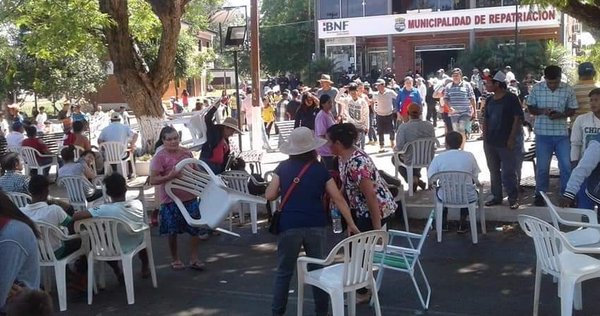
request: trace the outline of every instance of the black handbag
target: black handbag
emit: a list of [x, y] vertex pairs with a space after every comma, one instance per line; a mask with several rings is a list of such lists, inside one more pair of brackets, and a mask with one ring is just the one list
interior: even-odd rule
[[306, 164], [301, 170], [297, 177], [294, 178], [292, 183], [288, 189], [279, 206], [277, 210], [273, 213], [270, 224], [269, 229], [270, 234], [279, 235], [279, 224], [282, 210], [284, 205], [285, 205], [294, 189], [313, 162], [311, 161]]

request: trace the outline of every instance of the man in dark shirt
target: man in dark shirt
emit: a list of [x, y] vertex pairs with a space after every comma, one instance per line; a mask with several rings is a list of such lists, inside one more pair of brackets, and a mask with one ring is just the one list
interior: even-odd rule
[[486, 206], [501, 204], [503, 199], [503, 186], [507, 193], [510, 208], [515, 209], [519, 208], [518, 199], [518, 168], [522, 153], [522, 132], [523, 112], [518, 97], [507, 90], [505, 73], [499, 71], [493, 78], [488, 77], [486, 83], [487, 90], [494, 95], [487, 98], [483, 114], [484, 121], [483, 130], [484, 149], [491, 178], [491, 184], [492, 198], [485, 203]]
[[295, 120], [295, 115], [297, 111], [301, 104], [299, 98], [299, 90], [295, 89], [291, 91], [292, 100], [287, 104], [286, 109], [287, 116], [287, 120]]
[[69, 117], [70, 113], [69, 112], [70, 108], [70, 104], [69, 102], [65, 102], [64, 104], [63, 102], [63, 108], [58, 113], [58, 120], [62, 121], [63, 120]]

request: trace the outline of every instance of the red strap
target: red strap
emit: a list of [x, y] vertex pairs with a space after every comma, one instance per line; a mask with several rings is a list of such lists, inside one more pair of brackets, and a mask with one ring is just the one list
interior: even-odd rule
[[303, 176], [311, 165], [312, 165], [313, 161], [309, 162], [302, 168], [297, 177], [294, 178], [292, 184], [291, 184], [282, 200], [281, 204], [279, 206], [279, 211], [281, 211], [288, 200], [292, 192]]
[[9, 218], [4, 217], [0, 217], [0, 230], [1, 232], [4, 227], [5, 226], [6, 226], [10, 220]]

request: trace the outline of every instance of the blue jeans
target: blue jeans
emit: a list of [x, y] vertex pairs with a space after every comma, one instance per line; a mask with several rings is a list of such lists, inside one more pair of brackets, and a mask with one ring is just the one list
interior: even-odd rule
[[516, 142], [518, 143], [512, 151], [505, 147], [500, 147], [489, 145], [484, 143], [484, 147], [488, 168], [490, 172], [491, 191], [493, 196], [493, 200], [498, 201], [503, 201], [503, 186], [507, 194], [509, 202], [516, 202], [518, 198], [518, 169], [520, 165], [520, 157], [523, 155], [520, 146], [520, 142]]
[[[289, 293], [290, 282], [295, 270], [298, 257], [302, 246], [307, 256], [322, 259], [325, 255], [324, 251], [326, 234], [326, 227], [313, 227], [311, 228], [297, 228], [285, 230], [278, 235], [278, 263], [276, 279], [274, 283], [272, 309], [272, 315], [281, 315], [285, 314]], [[329, 298], [328, 294], [319, 288], [313, 287], [313, 294], [315, 302], [315, 311], [317, 316], [327, 315], [328, 311]], [[320, 267], [318, 266], [313, 266], [309, 265], [309, 271]]]
[[537, 163], [535, 196], [538, 196], [540, 191], [547, 192], [549, 185], [549, 177], [550, 165], [553, 154], [555, 154], [558, 161], [560, 173], [561, 193], [564, 193], [567, 184], [571, 174], [570, 151], [570, 141], [568, 136], [554, 136], [536, 135], [536, 157]]

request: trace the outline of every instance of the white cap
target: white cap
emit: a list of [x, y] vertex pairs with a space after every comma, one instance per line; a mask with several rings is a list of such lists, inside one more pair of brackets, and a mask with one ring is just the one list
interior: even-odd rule
[[503, 71], [498, 71], [493, 78], [494, 81], [503, 82], [507, 81], [506, 80], [506, 76]]

